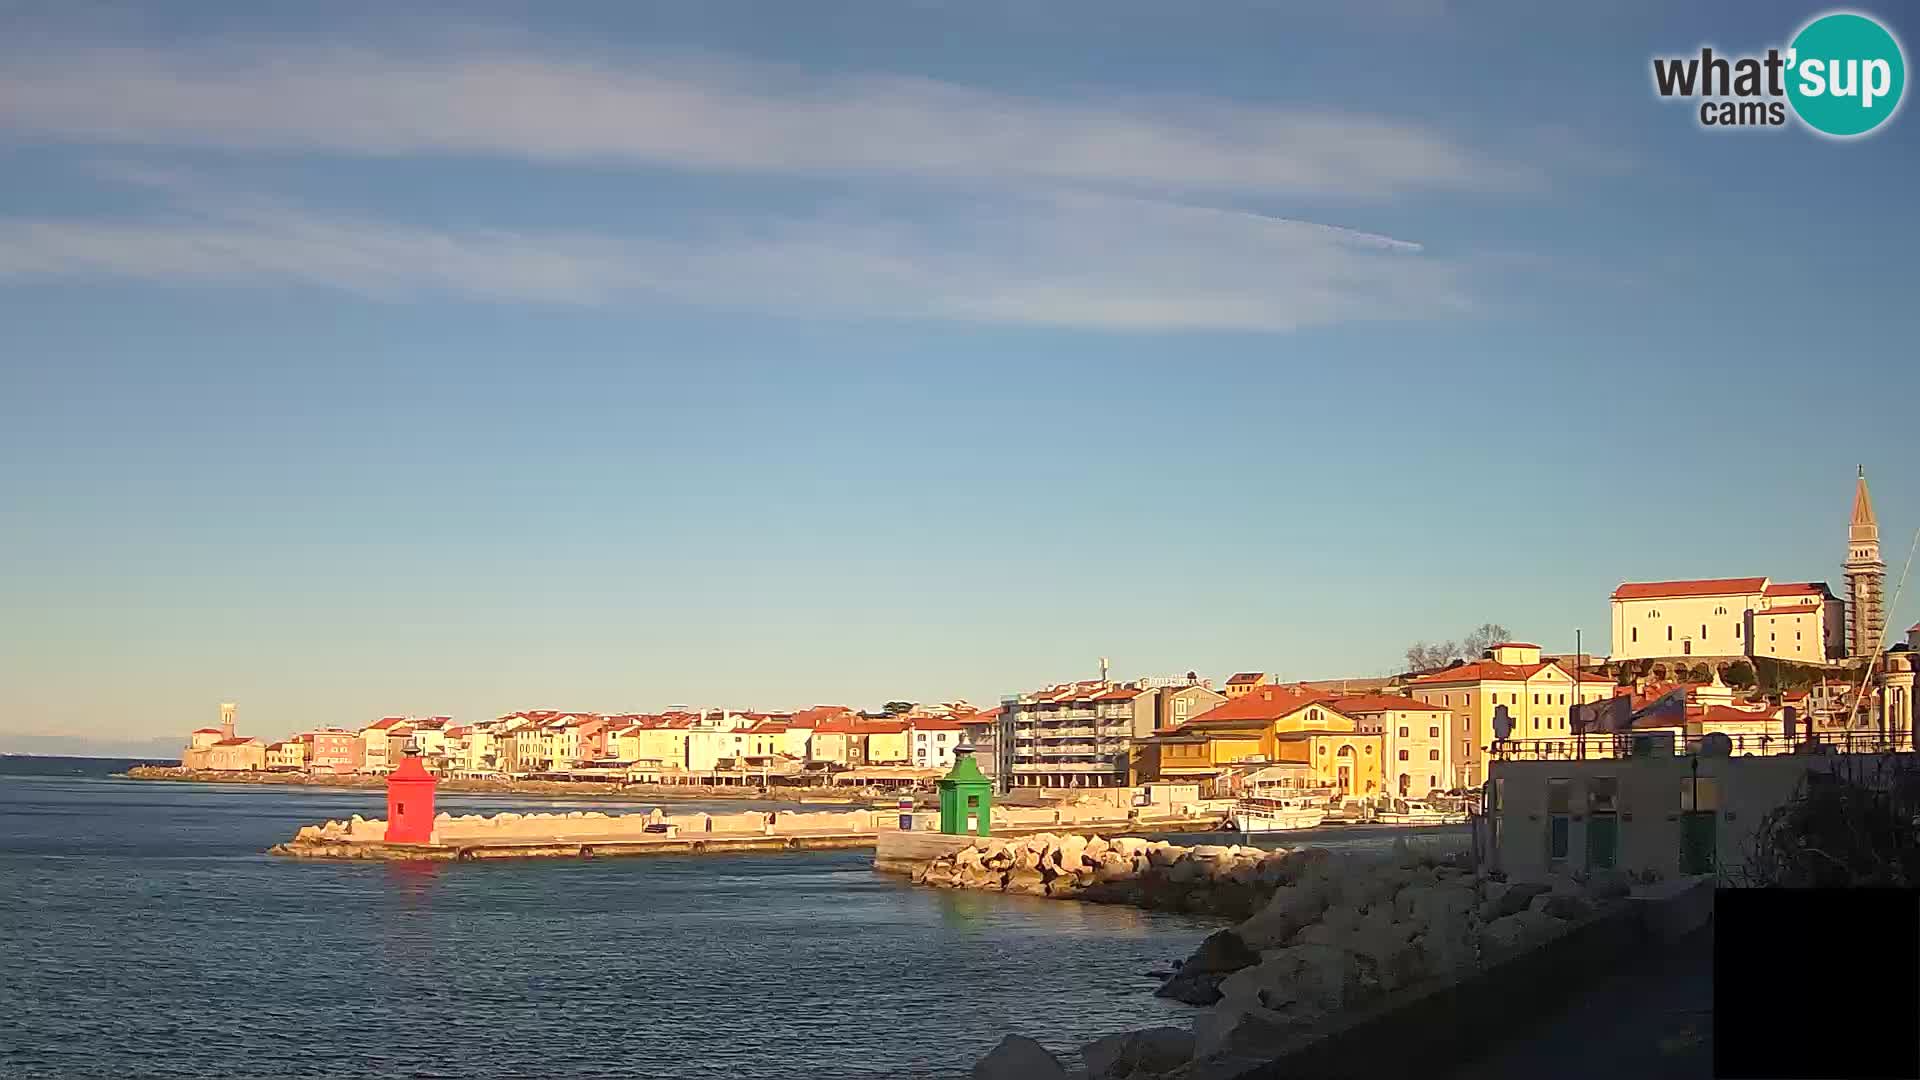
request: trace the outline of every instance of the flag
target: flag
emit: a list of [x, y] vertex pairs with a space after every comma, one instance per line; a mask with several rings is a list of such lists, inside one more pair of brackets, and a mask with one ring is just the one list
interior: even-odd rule
[[1628, 727], [1628, 718], [1632, 713], [1632, 702], [1623, 698], [1602, 698], [1598, 701], [1587, 701], [1574, 706], [1567, 726], [1571, 726], [1573, 734], [1593, 734], [1597, 732], [1616, 732]]
[[1570, 728], [1575, 735], [1602, 732], [1612, 732], [1625, 730], [1631, 726], [1631, 702], [1627, 696], [1616, 696], [1574, 706], [1570, 718]]
[[1674, 688], [1645, 706], [1632, 712], [1629, 722], [1629, 727], [1644, 719], [1652, 722], [1647, 726], [1659, 726], [1668, 722], [1684, 720], [1686, 704], [1686, 693], [1684, 688]]

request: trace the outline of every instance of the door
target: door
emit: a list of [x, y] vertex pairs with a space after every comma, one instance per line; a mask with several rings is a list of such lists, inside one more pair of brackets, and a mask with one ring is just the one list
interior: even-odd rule
[[1617, 862], [1619, 835], [1617, 815], [1612, 813], [1594, 813], [1589, 816], [1586, 829], [1587, 849], [1587, 866], [1589, 870], [1613, 868]]
[[1715, 852], [1717, 845], [1717, 812], [1709, 811], [1689, 811], [1682, 816], [1681, 853], [1681, 873], [1689, 875], [1714, 873]]
[[1337, 778], [1338, 787], [1343, 794], [1354, 794], [1351, 767], [1347, 765], [1342, 765], [1338, 767]]

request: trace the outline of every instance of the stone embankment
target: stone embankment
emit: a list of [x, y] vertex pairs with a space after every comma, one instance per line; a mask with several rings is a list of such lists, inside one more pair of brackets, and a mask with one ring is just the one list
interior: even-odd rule
[[988, 838], [973, 846], [935, 858], [912, 872], [912, 880], [925, 885], [1072, 899], [1243, 918], [1255, 912], [1279, 886], [1297, 878], [1306, 866], [1327, 854], [1310, 848], [1292, 852], [1233, 846], [1182, 847], [1138, 838], [1040, 834], [1014, 839]]
[[[577, 781], [440, 778], [437, 789], [444, 794], [520, 794], [547, 797], [591, 797], [604, 796], [654, 801], [739, 799], [746, 800], [776, 800], [806, 804], [841, 805], [865, 801], [865, 797], [844, 788], [776, 786], [770, 789], [732, 785], [694, 785]], [[289, 772], [185, 769], [177, 766], [132, 766], [124, 775], [135, 780], [286, 786], [348, 790], [385, 789], [386, 777], [373, 775], [332, 775]]]
[[[936, 859], [918, 877], [923, 883], [1214, 913], [1241, 921], [1208, 937], [1157, 992], [1202, 1007], [1190, 1031], [1171, 1027], [1111, 1036], [1081, 1048], [1086, 1075], [1094, 1079], [1156, 1077], [1196, 1080], [1237, 1076], [1322, 1035], [1359, 1010], [1379, 1008], [1420, 989], [1451, 984], [1557, 938], [1618, 904], [1638, 886], [1624, 875], [1516, 886], [1473, 875], [1462, 852], [1398, 843], [1390, 855], [1198, 847], [1039, 835], [1023, 841], [986, 843]], [[1067, 1076], [1064, 1065], [1032, 1040], [1010, 1035], [972, 1071], [976, 1078]]]

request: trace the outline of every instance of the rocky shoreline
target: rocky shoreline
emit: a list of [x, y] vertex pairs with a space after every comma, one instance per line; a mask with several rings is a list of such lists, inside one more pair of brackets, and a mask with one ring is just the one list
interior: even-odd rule
[[[827, 788], [776, 788], [770, 793], [754, 788], [731, 786], [637, 784], [583, 781], [494, 780], [461, 778], [442, 778], [437, 785], [439, 792], [461, 794], [518, 794], [551, 797], [613, 797], [654, 802], [729, 800], [779, 801], [804, 804], [845, 805], [864, 803], [868, 799]], [[251, 771], [193, 770], [177, 767], [141, 765], [117, 775], [132, 780], [291, 786], [336, 790], [385, 789], [384, 776], [311, 776], [306, 774]]]
[[[1196, 1080], [1237, 1075], [1398, 994], [1453, 983], [1554, 939], [1616, 907], [1644, 883], [1618, 873], [1522, 885], [1475, 875], [1463, 850], [1399, 842], [1385, 855], [1306, 849], [1283, 851], [1043, 834], [1016, 840], [990, 840], [933, 860], [913, 877], [922, 884], [1214, 914], [1239, 921], [1209, 937], [1169, 975], [1157, 993], [1202, 1007], [1190, 1029], [1160, 1028], [1111, 1036], [1080, 1048], [1089, 1080], [1156, 1077]], [[973, 1068], [978, 1080], [1069, 1076], [1059, 1059], [1031, 1040], [1011, 1034]]]

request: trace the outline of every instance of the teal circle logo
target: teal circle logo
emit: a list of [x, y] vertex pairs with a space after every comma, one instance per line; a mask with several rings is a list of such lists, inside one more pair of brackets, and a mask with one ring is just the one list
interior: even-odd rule
[[1844, 12], [1825, 15], [1806, 25], [1793, 40], [1789, 50], [1787, 95], [1796, 114], [1813, 129], [1829, 136], [1850, 137], [1869, 133], [1890, 118], [1899, 106], [1904, 88], [1904, 57], [1898, 42], [1879, 22], [1859, 14]]

